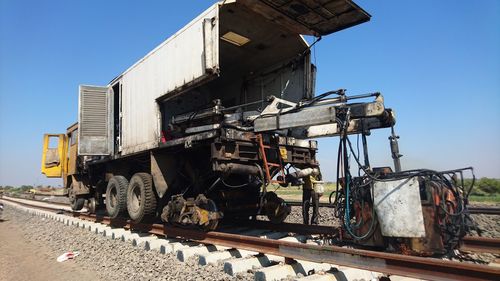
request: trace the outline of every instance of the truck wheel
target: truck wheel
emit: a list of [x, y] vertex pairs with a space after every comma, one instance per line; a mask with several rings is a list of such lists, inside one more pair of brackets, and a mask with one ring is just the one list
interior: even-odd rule
[[126, 199], [127, 193], [126, 193], [128, 182], [126, 178], [122, 176], [113, 176], [109, 181], [107, 186], [106, 193], [106, 209], [109, 216], [113, 219], [126, 212]]
[[130, 217], [133, 222], [138, 223], [153, 219], [156, 213], [156, 198], [153, 189], [152, 176], [147, 173], [136, 173], [132, 178], [128, 186], [127, 195], [127, 207], [128, 213]]
[[74, 211], [80, 211], [83, 207], [85, 203], [85, 198], [80, 197], [74, 194], [74, 189], [71, 187], [70, 186], [68, 197], [69, 197], [71, 209]]
[[75, 200], [71, 202], [71, 209], [74, 211], [80, 211], [83, 207], [85, 202], [85, 198], [78, 198], [78, 197], [74, 199]]
[[87, 204], [87, 208], [89, 213], [94, 214], [95, 214], [97, 207], [96, 199], [92, 197], [93, 198], [89, 198]]

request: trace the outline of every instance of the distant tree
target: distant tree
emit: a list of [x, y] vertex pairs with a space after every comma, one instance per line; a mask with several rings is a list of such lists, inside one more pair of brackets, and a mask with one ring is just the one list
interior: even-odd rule
[[[483, 177], [484, 178], [478, 179], [477, 179], [472, 190], [471, 194], [474, 195], [484, 196], [499, 195], [500, 193], [500, 179], [496, 179]], [[467, 179], [464, 181], [464, 185], [466, 188], [470, 186], [472, 182], [472, 179]]]
[[33, 188], [33, 186], [29, 185], [23, 185], [19, 188], [21, 192], [26, 192]]

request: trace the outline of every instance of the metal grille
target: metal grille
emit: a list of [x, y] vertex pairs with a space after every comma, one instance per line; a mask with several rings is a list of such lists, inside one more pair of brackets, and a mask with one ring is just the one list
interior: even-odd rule
[[81, 92], [81, 107], [80, 134], [83, 136], [98, 136], [107, 137], [107, 98], [105, 92], [103, 93], [102, 89], [98, 88], [84, 87]]

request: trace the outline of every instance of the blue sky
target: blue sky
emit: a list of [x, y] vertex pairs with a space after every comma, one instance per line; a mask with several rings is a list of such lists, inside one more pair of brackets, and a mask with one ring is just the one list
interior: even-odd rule
[[[325, 37], [314, 49], [318, 72], [316, 93], [345, 87], [350, 95], [378, 91], [385, 95], [386, 106], [395, 109], [398, 118], [396, 129], [399, 135], [403, 169], [427, 167], [440, 170], [474, 165], [477, 176], [500, 177], [500, 2], [495, 0], [467, 1], [374, 1], [362, 0], [357, 2], [373, 16], [370, 22]], [[130, 1], [0, 0], [0, 185], [43, 184], [60, 184], [61, 181], [45, 179], [39, 172], [43, 132], [61, 133], [77, 119], [77, 93], [79, 84], [104, 85], [212, 4], [215, 1]], [[391, 164], [388, 140], [389, 130], [381, 130], [368, 137], [372, 166]], [[326, 179], [334, 179], [336, 139], [321, 139], [319, 157]]]

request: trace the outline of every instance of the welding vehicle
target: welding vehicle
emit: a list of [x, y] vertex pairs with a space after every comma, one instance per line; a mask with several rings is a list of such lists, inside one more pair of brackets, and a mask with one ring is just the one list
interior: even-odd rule
[[[370, 167], [367, 154], [366, 137], [372, 129], [391, 128], [396, 124], [394, 112], [384, 106], [383, 95], [377, 92], [350, 96], [342, 89], [315, 95], [316, 68], [311, 61], [311, 46], [327, 35], [369, 21], [370, 15], [350, 0], [317, 1], [307, 0], [282, 1], [272, 0], [227, 0], [213, 5], [105, 86], [80, 85], [79, 90], [78, 122], [69, 127], [65, 134], [48, 134], [44, 136], [42, 171], [47, 177], [62, 177], [74, 211], [86, 205], [91, 212], [104, 207], [111, 218], [126, 217], [136, 224], [161, 218], [166, 223], [184, 226], [197, 226], [206, 230], [214, 230], [221, 218], [248, 218], [263, 214], [276, 223], [282, 223], [291, 210], [275, 193], [267, 190], [269, 183], [285, 186], [321, 184], [321, 172], [317, 157], [318, 146], [315, 137], [340, 136], [338, 175], [339, 190], [332, 201], [345, 227], [345, 235], [367, 245], [401, 248], [405, 245], [412, 251], [427, 252], [442, 250], [447, 240], [445, 230], [465, 209], [465, 198], [456, 181], [443, 179], [446, 174], [420, 171], [400, 172], [396, 134], [391, 134], [391, 146], [396, 169]], [[348, 156], [352, 151], [348, 135], [362, 135], [364, 147], [364, 164], [359, 163], [363, 176], [351, 177]], [[394, 188], [405, 192], [397, 192], [397, 202], [407, 204], [415, 212], [399, 215], [399, 210], [383, 199]], [[454, 233], [454, 238], [463, 236], [461, 228]], [[424, 242], [430, 236], [433, 243], [430, 247]], [[309, 44], [302, 35], [316, 39]], [[406, 229], [400, 228], [405, 224], [413, 226]]]

